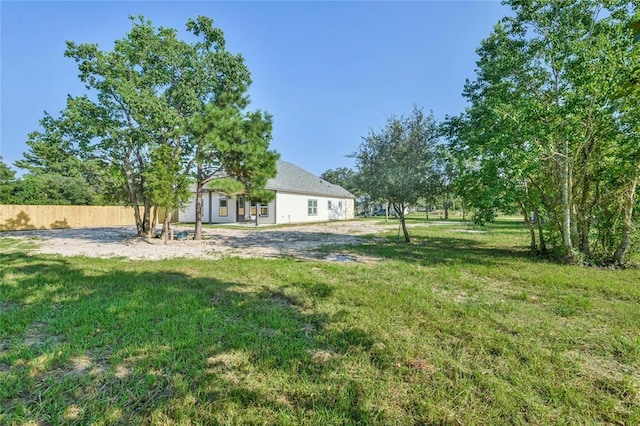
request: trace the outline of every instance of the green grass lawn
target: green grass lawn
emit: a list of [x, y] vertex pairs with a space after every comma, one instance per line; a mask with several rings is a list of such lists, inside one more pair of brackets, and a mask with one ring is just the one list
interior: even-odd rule
[[590, 424], [595, 423], [640, 424], [640, 269], [608, 270], [559, 265], [531, 257], [526, 251], [527, 231], [514, 222], [502, 222], [479, 228], [454, 225], [412, 227], [413, 244], [398, 242], [396, 232], [368, 238], [364, 244], [346, 249], [372, 261], [347, 263], [226, 258], [218, 261], [182, 260], [150, 262], [29, 255], [31, 245], [0, 237], [0, 424], [113, 424], [217, 424]]

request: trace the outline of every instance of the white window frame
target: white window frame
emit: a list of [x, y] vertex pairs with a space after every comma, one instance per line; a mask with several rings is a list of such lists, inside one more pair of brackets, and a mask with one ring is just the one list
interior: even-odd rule
[[318, 200], [316, 199], [308, 199], [308, 216], [317, 216], [318, 214], [318, 205], [317, 207]]

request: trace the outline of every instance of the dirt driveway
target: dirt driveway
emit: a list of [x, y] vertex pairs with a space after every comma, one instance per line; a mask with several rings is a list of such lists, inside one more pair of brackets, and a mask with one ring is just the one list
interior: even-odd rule
[[[297, 226], [283, 228], [233, 229], [223, 227], [203, 228], [203, 241], [171, 241], [166, 245], [160, 239], [147, 239], [135, 237], [135, 228], [123, 227], [6, 232], [0, 234], [0, 238], [4, 237], [32, 239], [40, 245], [34, 253], [59, 254], [65, 256], [112, 257], [122, 257], [133, 260], [138, 259], [158, 260], [178, 257], [215, 259], [224, 256], [272, 258], [289, 256], [300, 258], [339, 260], [359, 260], [354, 257], [340, 255], [340, 249], [344, 246], [360, 242], [363, 235], [378, 233], [386, 228], [391, 229], [397, 228], [397, 223], [391, 221], [389, 225], [380, 225], [371, 221], [349, 221]], [[315, 251], [321, 247], [336, 247], [329, 254]], [[193, 233], [193, 227], [176, 226], [175, 231], [186, 230]]]

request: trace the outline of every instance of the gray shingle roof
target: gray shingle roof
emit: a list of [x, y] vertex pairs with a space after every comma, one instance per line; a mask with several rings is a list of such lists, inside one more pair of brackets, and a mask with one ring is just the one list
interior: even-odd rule
[[338, 185], [332, 184], [293, 164], [285, 161], [278, 160], [276, 165], [277, 171], [276, 176], [268, 181], [265, 188], [270, 190], [309, 194], [349, 198], [355, 198], [353, 194]]

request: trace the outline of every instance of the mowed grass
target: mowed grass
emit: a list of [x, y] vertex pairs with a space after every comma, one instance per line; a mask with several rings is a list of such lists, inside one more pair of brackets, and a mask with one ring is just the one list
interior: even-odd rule
[[30, 255], [28, 248], [13, 240], [0, 238], [0, 424], [114, 424], [525, 424], [640, 424], [640, 269], [610, 270], [558, 265], [534, 258], [526, 251], [527, 233], [519, 223], [503, 222], [480, 228], [469, 228], [463, 224], [427, 227], [414, 218], [411, 245], [398, 241], [396, 230], [345, 250], [368, 261], [347, 263], [226, 258], [218, 261], [186, 260], [147, 262]]

